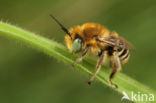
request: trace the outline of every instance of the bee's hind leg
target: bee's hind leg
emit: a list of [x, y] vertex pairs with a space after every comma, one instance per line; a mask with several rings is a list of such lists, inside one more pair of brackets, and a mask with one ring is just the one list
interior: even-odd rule
[[111, 68], [113, 69], [111, 74], [109, 78], [111, 85], [114, 85], [117, 89], [118, 87], [118, 85], [113, 83], [112, 80], [121, 69], [121, 65], [120, 60], [118, 56], [115, 55], [111, 57], [110, 64]]
[[104, 59], [104, 54], [105, 56], [104, 52], [105, 51], [103, 51], [100, 56], [97, 62], [96, 68], [94, 73], [88, 82], [89, 85], [91, 85], [92, 80], [95, 78], [96, 74], [100, 71], [102, 63], [103, 63]]
[[82, 55], [75, 60], [72, 65], [74, 68], [75, 64], [76, 64], [82, 60], [84, 56], [88, 53], [89, 49], [89, 47], [86, 47], [84, 51], [83, 50]]

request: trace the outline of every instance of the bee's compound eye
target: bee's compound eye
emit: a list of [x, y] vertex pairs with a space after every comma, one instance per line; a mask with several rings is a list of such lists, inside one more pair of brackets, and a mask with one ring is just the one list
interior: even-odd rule
[[82, 46], [82, 40], [80, 38], [76, 38], [78, 39], [75, 39], [72, 45], [72, 52], [74, 52], [75, 53], [80, 51]]

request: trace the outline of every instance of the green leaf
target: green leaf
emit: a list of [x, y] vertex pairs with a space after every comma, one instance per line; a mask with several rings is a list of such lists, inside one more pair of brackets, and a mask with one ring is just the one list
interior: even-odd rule
[[[54, 41], [35, 34], [22, 29], [12, 25], [6, 23], [0, 22], [0, 35], [10, 38], [20, 41], [25, 44], [27, 44], [27, 45], [45, 53], [59, 60], [69, 64], [70, 65], [72, 64], [77, 57], [71, 53], [69, 53], [67, 49], [62, 45]], [[114, 86], [110, 85], [108, 78], [109, 78], [110, 72], [111, 69], [103, 68], [96, 77], [96, 79], [105, 85], [111, 88], [112, 88], [112, 90], [116, 91], [120, 94], [122, 94], [123, 91], [126, 92], [129, 97], [131, 97], [131, 93], [132, 91], [137, 94], [139, 92], [143, 94], [147, 94], [147, 95], [151, 94], [155, 95], [156, 93], [154, 90], [152, 90], [146, 86], [129, 77], [124, 74], [120, 73], [115, 77], [113, 81], [117, 84], [119, 88], [117, 90]], [[77, 69], [78, 69], [82, 72], [84, 72], [87, 74], [91, 74], [94, 72], [96, 61], [92, 59], [88, 58], [85, 58], [82, 62], [75, 65]]]

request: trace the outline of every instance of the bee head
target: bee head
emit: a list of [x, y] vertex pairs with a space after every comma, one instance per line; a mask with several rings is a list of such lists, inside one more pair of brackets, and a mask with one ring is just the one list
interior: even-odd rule
[[73, 34], [76, 36], [72, 36], [70, 32], [67, 30], [65, 26], [63, 26], [52, 14], [50, 15], [52, 19], [56, 22], [67, 35], [65, 37], [68, 49], [74, 53], [76, 53], [80, 51], [81, 51], [82, 45], [82, 38], [77, 34]]
[[80, 51], [81, 51], [82, 45], [82, 39], [77, 33], [75, 36], [75, 40], [73, 41], [72, 48], [72, 52], [76, 53]]

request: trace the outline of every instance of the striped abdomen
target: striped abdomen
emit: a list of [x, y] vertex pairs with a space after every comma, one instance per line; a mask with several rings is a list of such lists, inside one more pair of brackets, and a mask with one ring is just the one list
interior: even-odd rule
[[126, 63], [128, 60], [130, 56], [129, 51], [129, 49], [127, 48], [119, 48], [118, 50], [119, 54], [118, 52], [120, 60], [122, 64]]

